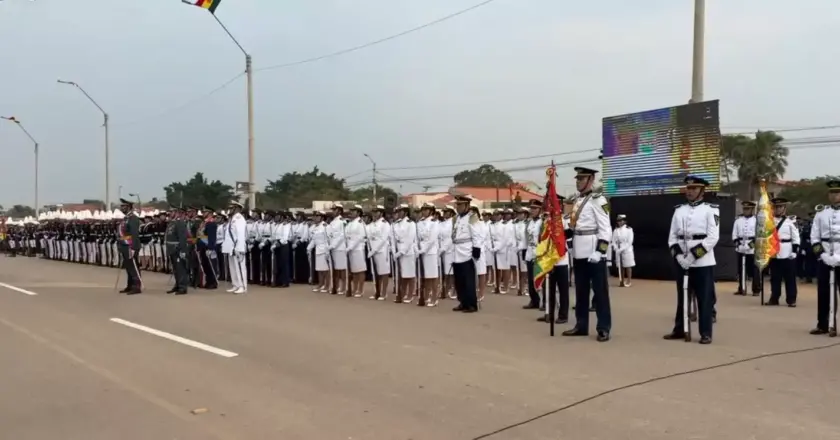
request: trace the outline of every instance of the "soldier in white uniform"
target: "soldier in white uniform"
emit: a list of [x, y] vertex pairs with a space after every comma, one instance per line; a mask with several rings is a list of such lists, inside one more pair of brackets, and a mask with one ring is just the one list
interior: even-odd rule
[[632, 228], [627, 225], [626, 215], [620, 213], [616, 218], [617, 226], [613, 232], [612, 246], [616, 255], [614, 264], [622, 271], [620, 287], [631, 287], [632, 269], [635, 265], [634, 250], [633, 246], [634, 240], [634, 233]]
[[309, 233], [310, 240], [307, 246], [307, 254], [314, 255], [313, 260], [315, 275], [312, 279], [316, 286], [313, 288], [313, 292], [329, 293], [333, 291], [332, 278], [330, 275], [331, 269], [331, 258], [327, 230], [328, 224], [323, 220], [324, 216], [324, 212], [320, 211], [314, 211], [312, 224]]
[[399, 270], [398, 287], [398, 296], [394, 301], [398, 303], [412, 303], [415, 290], [417, 241], [415, 224], [409, 220], [410, 208], [407, 204], [402, 204], [395, 210], [395, 220], [392, 226], [392, 231], [394, 242], [394, 258]]
[[453, 226], [452, 237], [454, 247], [453, 258], [453, 267], [455, 290], [460, 304], [452, 310], [457, 312], [472, 313], [478, 311], [478, 299], [476, 295], [477, 269], [484, 263], [480, 261], [485, 241], [484, 230], [478, 226], [482, 223], [477, 212], [470, 207], [471, 198], [466, 196], [457, 196], [456, 201], [457, 216]]
[[516, 258], [514, 261], [519, 266], [514, 273], [517, 279], [517, 296], [524, 296], [524, 291], [528, 285], [528, 267], [526, 263], [525, 256], [527, 249], [527, 238], [528, 210], [523, 207], [518, 207], [516, 213], [517, 219], [514, 226]]
[[334, 204], [332, 211], [334, 216], [327, 226], [327, 236], [329, 244], [333, 278], [332, 283], [334, 288], [332, 294], [345, 294], [347, 288], [346, 283], [347, 278], [346, 273], [348, 265], [345, 231], [345, 223], [343, 217], [343, 205], [339, 204]]
[[438, 225], [432, 214], [435, 212], [434, 204], [426, 203], [422, 206], [420, 218], [416, 224], [418, 248], [418, 259], [422, 277], [422, 281], [418, 305], [421, 306], [425, 305], [431, 307], [436, 306], [438, 302], [439, 292], [438, 280], [440, 275], [439, 262], [439, 242]]
[[[829, 191], [829, 204], [816, 214], [811, 229], [810, 242], [815, 255], [819, 261], [819, 266], [817, 272], [818, 315], [817, 320], [817, 326], [810, 333], [814, 335], [822, 335], [827, 333], [833, 337], [837, 335], [833, 324], [829, 325], [830, 320], [834, 321], [836, 316], [830, 316], [830, 295], [836, 295], [837, 284], [840, 280], [837, 275], [840, 264], [840, 180], [829, 180], [827, 184]], [[829, 275], [834, 271], [835, 285], [835, 292], [831, 291]]]
[[609, 204], [602, 194], [591, 191], [598, 171], [582, 167], [576, 167], [576, 187], [579, 193], [570, 218], [570, 225], [573, 235], [572, 257], [574, 261], [576, 304], [575, 308], [576, 322], [575, 327], [562, 333], [566, 336], [587, 336], [589, 332], [589, 311], [587, 307], [590, 289], [594, 292], [593, 303], [596, 310], [597, 321], [596, 328], [598, 342], [605, 342], [610, 339], [611, 325], [611, 310], [608, 290], [606, 256], [609, 249], [612, 234], [609, 216]]
[[529, 303], [522, 308], [524, 309], [541, 309], [541, 295], [536, 289], [534, 281], [534, 267], [536, 256], [536, 249], [539, 242], [542, 225], [542, 219], [541, 215], [542, 205], [542, 201], [535, 199], [530, 201], [529, 205], [530, 213], [530, 218], [527, 223], [525, 232], [526, 240], [526, 246], [525, 259], [527, 267], [527, 279], [528, 291], [530, 299]]
[[387, 297], [388, 286], [391, 269], [390, 251], [391, 247], [391, 225], [383, 219], [383, 215], [385, 211], [384, 206], [378, 205], [371, 211], [372, 221], [367, 227], [367, 234], [369, 242], [372, 265], [372, 271], [375, 276], [375, 294], [369, 299], [380, 300], [385, 300]]
[[246, 256], [248, 253], [248, 247], [246, 231], [247, 225], [245, 218], [242, 214], [243, 206], [238, 202], [232, 202], [231, 207], [230, 220], [226, 229], [227, 234], [223, 243], [222, 252], [229, 255], [229, 270], [231, 275], [232, 287], [228, 291], [237, 294], [247, 293], [248, 275], [246, 261]]
[[354, 205], [349, 212], [349, 220], [346, 225], [345, 230], [345, 235], [347, 242], [347, 257], [349, 262], [350, 282], [346, 295], [358, 298], [362, 297], [364, 289], [367, 265], [365, 256], [366, 236], [366, 227], [361, 218], [364, 209], [359, 205]]
[[695, 176], [689, 176], [685, 178], [687, 203], [677, 206], [671, 221], [668, 245], [677, 264], [678, 273], [676, 279], [678, 300], [674, 327], [672, 332], [663, 337], [667, 340], [683, 340], [685, 336], [683, 324], [683, 276], [687, 271], [689, 288], [693, 290], [697, 303], [700, 339], [700, 344], [710, 344], [712, 340], [713, 314], [714, 304], [713, 292], [715, 259], [714, 249], [719, 239], [719, 216], [716, 206], [703, 201], [704, 189], [709, 185], [706, 180]]
[[770, 272], [771, 294], [770, 298], [766, 305], [771, 306], [777, 306], [781, 297], [783, 281], [785, 286], [786, 300], [788, 307], [795, 307], [797, 296], [796, 259], [800, 245], [800, 236], [795, 217], [788, 218], [785, 213], [789, 202], [783, 198], [775, 198], [771, 201], [774, 206], [774, 219], [779, 240], [779, 252], [769, 263]]
[[[744, 288], [747, 279], [752, 279], [752, 286], [751, 290], [754, 297], [760, 294], [760, 277], [755, 274], [756, 270], [755, 261], [755, 246], [756, 218], [754, 214], [756, 203], [749, 201], [744, 201], [742, 204], [742, 215], [735, 220], [733, 227], [732, 238], [736, 247], [738, 278], [738, 290], [733, 294], [738, 295], [746, 295]], [[746, 279], [741, 279], [743, 275]]]
[[442, 289], [440, 293], [440, 299], [444, 299], [449, 295], [454, 295], [453, 286], [453, 280], [454, 278], [452, 268], [454, 253], [454, 245], [452, 237], [456, 211], [454, 207], [447, 204], [443, 210], [443, 219], [438, 223], [439, 247], [439, 252], [441, 256], [441, 268], [443, 283]]

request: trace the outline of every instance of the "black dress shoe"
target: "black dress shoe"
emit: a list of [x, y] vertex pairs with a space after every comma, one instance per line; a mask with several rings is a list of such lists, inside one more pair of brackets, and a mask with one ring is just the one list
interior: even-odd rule
[[464, 313], [473, 313], [478, 312], [478, 309], [474, 307], [468, 307], [461, 311]]
[[168, 294], [170, 294], [178, 292], [178, 289], [177, 288], [173, 288], [165, 292]]
[[605, 342], [610, 340], [610, 333], [606, 331], [600, 330], [598, 331], [597, 340], [599, 342]]
[[175, 295], [184, 295], [188, 293], [188, 291], [184, 290], [180, 290], [175, 292]]
[[123, 294], [127, 293], [132, 289], [129, 287], [127, 287], [119, 291], [119, 293]]
[[740, 296], [746, 296], [746, 293], [745, 292], [741, 292], [737, 291], [733, 293], [733, 295]]
[[828, 334], [828, 330], [823, 329], [819, 328], [815, 328], [808, 332], [812, 335], [823, 335]]
[[127, 292], [126, 291], [126, 295], [133, 295], [140, 294], [143, 292], [139, 289], [132, 289]]
[[537, 309], [541, 308], [537, 305], [532, 304], [528, 304], [522, 307], [522, 308], [526, 310]]
[[545, 315], [543, 315], [537, 318], [538, 323], [539, 322], [547, 322], [547, 316]]
[[760, 292], [753, 292], [752, 295], [754, 297], [756, 297], [760, 295]]
[[465, 307], [461, 305], [458, 305], [452, 309], [452, 311], [457, 312], [461, 312], [465, 310]]
[[778, 306], [780, 305], [778, 301], [779, 300], [772, 300], [770, 301], [765, 303], [765, 306]]
[[701, 337], [699, 343], [705, 345], [711, 344], [712, 340], [713, 339], [709, 336], [704, 336], [706, 335], [702, 336]]
[[668, 340], [684, 340], [685, 338], [685, 334], [681, 332], [672, 332], [663, 336], [663, 339]]
[[589, 308], [589, 312], [596, 312], [596, 308], [593, 306]]
[[588, 336], [588, 331], [582, 330], [584, 329], [579, 329], [575, 327], [562, 333], [563, 336]]
[[796, 303], [791, 303], [793, 304], [788, 304], [788, 307], [793, 308], [795, 308], [797, 306]]
[[564, 324], [568, 323], [568, 318], [557, 318], [555, 322], [557, 324]]

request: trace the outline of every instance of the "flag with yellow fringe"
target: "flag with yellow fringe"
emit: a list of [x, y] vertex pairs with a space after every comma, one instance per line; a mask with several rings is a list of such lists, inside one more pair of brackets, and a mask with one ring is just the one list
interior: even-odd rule
[[757, 208], [756, 215], [755, 263], [759, 270], [763, 270], [769, 263], [770, 259], [774, 257], [778, 254], [780, 247], [780, 242], [774, 219], [772, 203], [767, 193], [766, 186], [766, 181], [762, 180], [760, 188], [760, 197]]
[[565, 231], [563, 226], [562, 211], [557, 195], [555, 182], [556, 168], [553, 161], [551, 167], [546, 170], [547, 181], [546, 192], [543, 208], [546, 215], [542, 225], [539, 242], [536, 248], [536, 256], [534, 266], [534, 284], [536, 289], [540, 289], [547, 276], [558, 262], [566, 255], [566, 246]]

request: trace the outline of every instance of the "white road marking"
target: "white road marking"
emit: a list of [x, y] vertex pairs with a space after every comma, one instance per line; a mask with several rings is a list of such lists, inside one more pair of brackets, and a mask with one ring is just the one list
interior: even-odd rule
[[110, 318], [110, 321], [116, 323], [138, 330], [163, 338], [218, 355], [227, 358], [232, 358], [238, 356], [238, 354], [233, 352], [214, 347], [209, 345], [188, 339], [162, 331], [128, 321], [118, 318]]
[[23, 289], [4, 283], [0, 282], [0, 287], [4, 287], [11, 290], [28, 295], [32, 296], [36, 296], [38, 294], [37, 293]]

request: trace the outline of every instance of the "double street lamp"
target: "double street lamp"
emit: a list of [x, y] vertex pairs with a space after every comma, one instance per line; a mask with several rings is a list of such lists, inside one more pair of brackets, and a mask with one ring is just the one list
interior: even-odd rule
[[39, 145], [38, 143], [25, 128], [21, 122], [13, 116], [9, 117], [1, 116], [2, 119], [15, 123], [26, 135], [34, 144], [35, 161], [34, 166], [34, 206], [36, 218], [38, 217], [40, 211], [39, 208]]
[[105, 145], [105, 191], [104, 210], [110, 210], [111, 203], [110, 194], [110, 162], [109, 139], [109, 114], [78, 84], [71, 81], [65, 81], [58, 79], [57, 83], [73, 86], [83, 93], [86, 98], [98, 108], [103, 115], [104, 119]]

